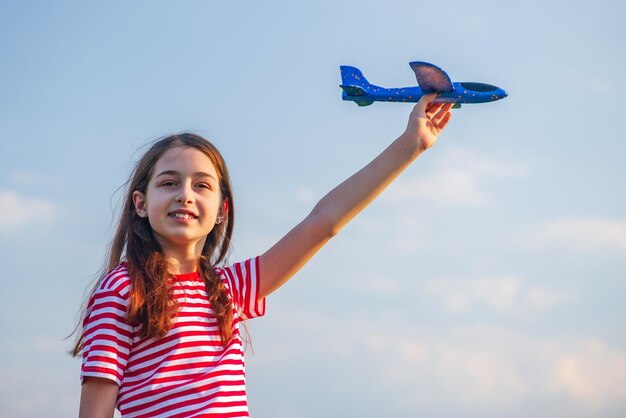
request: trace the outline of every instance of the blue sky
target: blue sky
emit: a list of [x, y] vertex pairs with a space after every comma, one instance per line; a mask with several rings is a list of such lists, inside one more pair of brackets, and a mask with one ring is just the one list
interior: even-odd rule
[[20, 2], [0, 1], [0, 224], [1, 278], [0, 402], [7, 417], [64, 417], [76, 414], [79, 394], [79, 362], [64, 354], [84, 294], [102, 264], [122, 186], [143, 145], [167, 133], [191, 130], [207, 136], [225, 153], [236, 191], [237, 223], [231, 262], [263, 252], [308, 213], [319, 198], [374, 157], [404, 129], [411, 105], [378, 103], [362, 109], [340, 99], [339, 65], [357, 65], [373, 83], [391, 87], [415, 84], [408, 61], [425, 60], [445, 68], [453, 80], [486, 82], [506, 88], [510, 96], [502, 102], [460, 108], [437, 145], [406, 171], [391, 188], [330, 243], [292, 281], [269, 298], [267, 317], [249, 322], [255, 352], [248, 352], [248, 390], [252, 416], [259, 418], [421, 416], [446, 417], [614, 417], [626, 415], [626, 245], [625, 138], [622, 117], [626, 58], [623, 2], [499, 2], [323, 1], [312, 2], [250, 1]]

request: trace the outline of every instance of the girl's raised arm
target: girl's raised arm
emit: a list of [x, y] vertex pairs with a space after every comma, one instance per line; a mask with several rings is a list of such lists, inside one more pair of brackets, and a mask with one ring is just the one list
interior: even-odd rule
[[424, 151], [433, 145], [450, 119], [452, 104], [437, 104], [431, 103], [437, 95], [432, 94], [423, 97], [415, 106], [410, 116], [407, 128], [404, 133], [371, 162], [338, 186], [321, 199], [308, 216], [260, 257], [260, 280], [259, 297], [265, 297], [280, 287], [300, 269], [326, 242], [336, 234], [383, 191], [400, 173]]

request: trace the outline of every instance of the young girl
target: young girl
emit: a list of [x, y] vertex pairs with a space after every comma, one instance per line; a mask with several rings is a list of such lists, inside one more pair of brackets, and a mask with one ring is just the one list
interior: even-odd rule
[[234, 223], [234, 205], [228, 171], [217, 149], [202, 137], [192, 134], [173, 135], [156, 142], [138, 162], [132, 174], [119, 223], [108, 257], [108, 273], [96, 285], [87, 304], [82, 331], [73, 350], [75, 356], [82, 353], [80, 417], [111, 417], [116, 406], [123, 417], [248, 417], [242, 342], [238, 322], [265, 314], [265, 297], [285, 283], [332, 237], [365, 207], [413, 161], [424, 151], [432, 146], [450, 119], [451, 104], [433, 104], [434, 94], [422, 98], [413, 109], [405, 132], [369, 164], [322, 198], [305, 219], [262, 255], [227, 267], [220, 267], [229, 247]]

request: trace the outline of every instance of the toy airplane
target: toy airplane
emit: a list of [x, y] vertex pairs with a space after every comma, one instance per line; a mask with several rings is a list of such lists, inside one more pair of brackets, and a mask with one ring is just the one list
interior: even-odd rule
[[423, 95], [431, 93], [439, 93], [434, 103], [455, 103], [454, 108], [461, 107], [461, 103], [485, 103], [505, 98], [509, 94], [501, 88], [488, 84], [472, 82], [452, 82], [446, 72], [432, 64], [424, 62], [411, 62], [410, 65], [415, 73], [419, 87], [385, 88], [370, 84], [359, 69], [349, 66], [341, 66], [342, 84], [339, 86], [343, 89], [342, 100], [353, 101], [360, 106], [370, 105], [375, 101], [398, 102], [417, 102]]

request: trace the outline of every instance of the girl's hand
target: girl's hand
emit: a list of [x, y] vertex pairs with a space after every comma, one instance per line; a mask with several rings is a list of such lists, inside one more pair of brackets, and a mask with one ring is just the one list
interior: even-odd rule
[[434, 93], [422, 97], [413, 109], [410, 115], [408, 125], [404, 135], [407, 135], [417, 142], [418, 147], [421, 153], [428, 149], [436, 142], [439, 135], [451, 118], [451, 109], [454, 103], [431, 103], [438, 96]]

